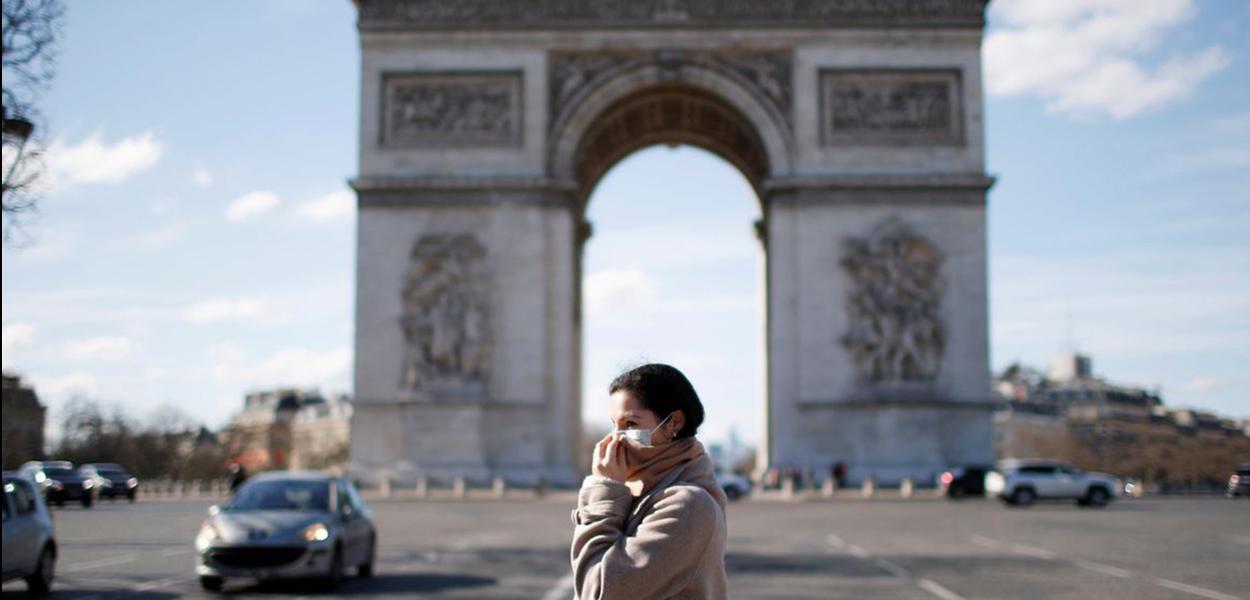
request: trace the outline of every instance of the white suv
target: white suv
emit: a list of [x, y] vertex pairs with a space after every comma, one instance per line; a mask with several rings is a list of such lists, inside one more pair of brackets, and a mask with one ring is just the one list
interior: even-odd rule
[[1117, 496], [1119, 488], [1117, 479], [1107, 474], [1083, 472], [1068, 464], [1049, 460], [1006, 460], [998, 462], [996, 471], [989, 472], [985, 477], [985, 487], [987, 495], [996, 496], [1011, 505], [1028, 506], [1037, 500], [1075, 500], [1079, 506], [1103, 507]]

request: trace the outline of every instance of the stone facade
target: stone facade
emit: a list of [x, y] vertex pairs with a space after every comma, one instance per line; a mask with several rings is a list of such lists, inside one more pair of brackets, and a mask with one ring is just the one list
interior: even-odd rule
[[992, 180], [984, 174], [980, 52], [983, 0], [902, 0], [887, 2], [697, 2], [682, 0], [509, 3], [492, 1], [362, 0], [359, 4], [362, 65], [358, 240], [355, 393], [351, 463], [360, 479], [469, 476], [574, 482], [580, 424], [580, 256], [589, 231], [584, 205], [601, 175], [629, 153], [653, 144], [696, 144], [738, 166], [758, 192], [764, 214], [759, 229], [767, 258], [768, 391], [765, 438], [758, 466], [825, 470], [844, 461], [851, 481], [870, 475], [883, 483], [927, 475], [956, 463], [992, 461], [986, 297], [985, 199]]
[[5, 374], [3, 378], [2, 395], [3, 403], [0, 412], [3, 424], [3, 468], [7, 470], [16, 469], [25, 461], [42, 459], [44, 455], [44, 433], [46, 418], [46, 407], [41, 404], [33, 388], [24, 384], [19, 376]]

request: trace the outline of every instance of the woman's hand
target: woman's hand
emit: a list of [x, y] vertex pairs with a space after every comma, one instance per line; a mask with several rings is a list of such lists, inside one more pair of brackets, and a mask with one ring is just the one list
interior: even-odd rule
[[625, 450], [623, 446], [624, 442], [616, 435], [609, 434], [596, 445], [592, 462], [592, 471], [594, 475], [605, 477], [618, 481], [624, 482], [628, 474], [628, 467]]

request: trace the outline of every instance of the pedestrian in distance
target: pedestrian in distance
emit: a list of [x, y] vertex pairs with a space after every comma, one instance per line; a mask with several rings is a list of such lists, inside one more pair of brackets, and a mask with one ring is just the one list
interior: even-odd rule
[[600, 440], [593, 451], [592, 472], [583, 482], [572, 517], [575, 525], [571, 553], [575, 594], [579, 599], [727, 599], [724, 555], [726, 540], [726, 497], [715, 479], [712, 461], [695, 435], [704, 418], [704, 409], [691, 383], [677, 368], [662, 364], [648, 364], [624, 372], [609, 385], [610, 411], [615, 430]]
[[246, 470], [239, 462], [232, 462], [229, 468], [228, 481], [231, 495], [234, 495], [238, 488], [245, 482], [248, 477]]

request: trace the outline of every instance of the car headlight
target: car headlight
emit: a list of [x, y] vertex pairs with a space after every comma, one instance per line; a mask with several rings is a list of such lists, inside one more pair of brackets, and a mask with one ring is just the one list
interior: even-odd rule
[[94, 486], [94, 482], [90, 480], [85, 480], [82, 485], [84, 489], [89, 489], [93, 487]]
[[221, 536], [215, 527], [206, 522], [202, 526], [196, 537], [196, 546], [201, 548], [206, 547], [219, 540]]
[[300, 538], [306, 541], [315, 543], [326, 541], [329, 537], [330, 533], [326, 525], [320, 523], [316, 523], [304, 529], [300, 534]]
[[136, 478], [130, 477], [126, 482], [127, 486], [130, 487], [135, 487], [138, 485], [138, 481]]

